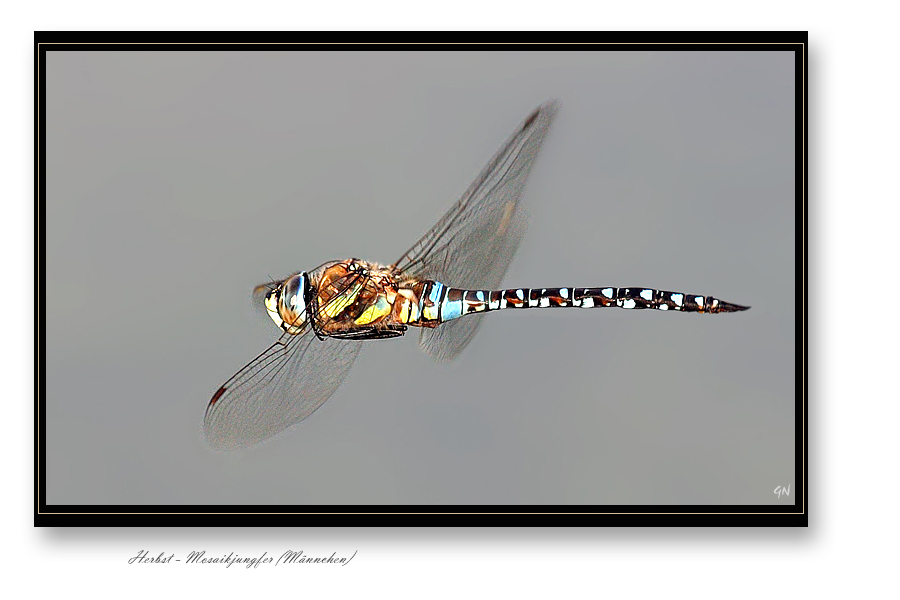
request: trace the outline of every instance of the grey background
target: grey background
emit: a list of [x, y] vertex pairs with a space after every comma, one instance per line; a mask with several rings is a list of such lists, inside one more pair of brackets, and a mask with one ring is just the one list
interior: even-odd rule
[[[774, 487], [794, 484], [795, 259], [793, 57], [790, 53], [290, 53], [47, 53], [46, 355], [47, 497], [48, 503], [201, 503], [457, 503], [792, 504], [796, 496], [776, 498]], [[479, 335], [455, 363], [436, 364], [418, 350], [415, 336], [369, 343], [340, 390], [314, 416], [270, 443], [241, 453], [212, 454], [199, 438], [203, 411], [213, 390], [275, 339], [275, 326], [248, 303], [252, 285], [339, 257], [391, 263], [446, 211], [511, 131], [535, 106], [555, 96], [564, 103], [531, 177], [526, 199], [532, 225], [505, 281], [507, 287], [642, 286], [709, 295], [754, 307], [746, 313], [712, 316], [607, 309], [507, 312], [489, 315]]]

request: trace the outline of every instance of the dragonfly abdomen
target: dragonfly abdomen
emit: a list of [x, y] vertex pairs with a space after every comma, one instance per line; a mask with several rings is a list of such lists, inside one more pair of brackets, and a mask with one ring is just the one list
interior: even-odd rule
[[745, 310], [749, 307], [722, 301], [714, 297], [644, 288], [607, 287], [601, 288], [524, 288], [501, 290], [467, 290], [447, 287], [438, 282], [428, 282], [422, 295], [423, 307], [420, 322], [409, 324], [431, 326], [467, 315], [504, 309], [566, 307], [592, 308], [607, 307], [617, 307], [627, 309], [648, 309], [706, 313], [735, 312]]

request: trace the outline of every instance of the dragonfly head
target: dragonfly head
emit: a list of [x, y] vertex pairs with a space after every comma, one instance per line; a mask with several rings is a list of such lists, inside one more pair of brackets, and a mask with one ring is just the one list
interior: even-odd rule
[[301, 272], [290, 277], [277, 285], [266, 293], [264, 300], [265, 307], [271, 319], [281, 328], [289, 334], [299, 334], [304, 330], [307, 322], [306, 297], [308, 290], [307, 277], [305, 272]]

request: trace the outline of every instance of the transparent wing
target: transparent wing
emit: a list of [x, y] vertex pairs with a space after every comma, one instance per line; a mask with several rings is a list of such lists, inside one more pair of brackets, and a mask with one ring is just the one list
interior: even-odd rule
[[305, 419], [323, 404], [339, 387], [357, 356], [362, 346], [361, 342], [326, 338], [320, 340], [311, 332], [296, 336], [286, 334], [237, 373], [216, 392], [207, 409], [204, 421], [204, 431], [208, 445], [215, 450], [231, 450], [248, 447], [261, 443]]
[[[204, 431], [207, 444], [215, 450], [231, 450], [253, 446], [270, 438], [305, 419], [322, 405], [339, 387], [359, 353], [362, 345], [359, 341], [328, 338], [319, 339], [311, 328], [297, 335], [284, 334], [271, 346], [239, 371], [219, 388], [210, 401], [204, 419]], [[342, 287], [347, 287], [355, 280], [349, 277]]]
[[[395, 265], [406, 276], [422, 279], [432, 279], [453, 287], [467, 289], [497, 289], [526, 231], [526, 219], [519, 205], [527, 177], [559, 107], [558, 101], [551, 101], [541, 106], [528, 116], [485, 167], [462, 197]], [[453, 360], [476, 333], [484, 315], [470, 315], [442, 324], [437, 328], [421, 330], [419, 344], [424, 351], [436, 360]]]

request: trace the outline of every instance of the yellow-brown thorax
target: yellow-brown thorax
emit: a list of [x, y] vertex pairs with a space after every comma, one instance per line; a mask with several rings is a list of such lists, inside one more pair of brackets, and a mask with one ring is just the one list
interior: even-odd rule
[[398, 282], [392, 269], [356, 259], [351, 259], [325, 266], [309, 275], [316, 306], [314, 312], [318, 329], [325, 335], [347, 332], [364, 328], [417, 324], [420, 314], [419, 299], [425, 282]]

